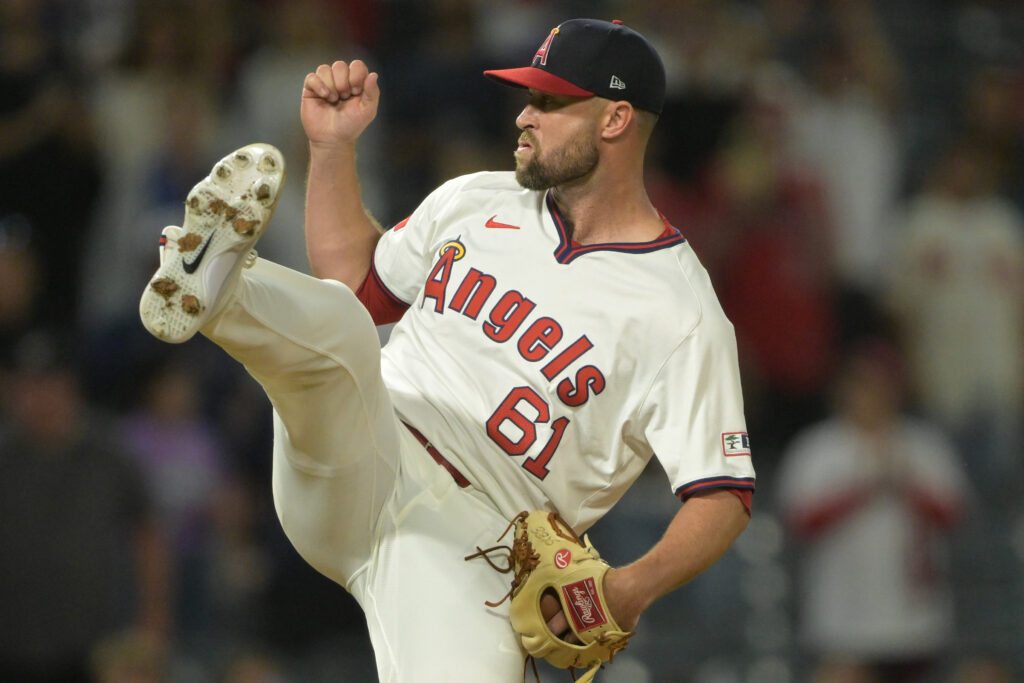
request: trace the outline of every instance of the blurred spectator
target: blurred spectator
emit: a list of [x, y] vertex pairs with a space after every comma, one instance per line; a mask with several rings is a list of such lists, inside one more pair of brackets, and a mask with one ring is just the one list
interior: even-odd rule
[[746, 89], [751, 75], [763, 65], [768, 57], [769, 37], [764, 17], [749, 3], [712, 0], [651, 0], [643, 3], [622, 3], [612, 11], [627, 24], [641, 27], [655, 45], [665, 63], [669, 98], [694, 95], [714, 97], [732, 97]]
[[75, 371], [50, 338], [32, 335], [25, 340], [4, 390], [8, 419], [0, 439], [0, 459], [5, 476], [0, 479], [0, 601], [5, 614], [0, 623], [0, 680], [55, 683], [89, 681], [89, 654], [98, 641], [116, 629], [134, 625], [159, 642], [167, 635], [166, 553], [160, 536], [152, 523], [144, 486], [137, 471], [126, 457], [110, 423], [91, 412], [79, 394]]
[[802, 643], [824, 681], [916, 681], [935, 668], [951, 644], [954, 633], [953, 590], [946, 573], [950, 529], [959, 517], [969, 491], [955, 452], [942, 434], [928, 423], [908, 417], [902, 406], [903, 374], [893, 349], [879, 343], [855, 351], [837, 378], [833, 415], [799, 433], [786, 451], [777, 480], [778, 503], [789, 528], [800, 545], [798, 591]]
[[995, 194], [994, 157], [972, 142], [960, 139], [941, 151], [926, 186], [908, 201], [896, 224], [898, 243], [891, 266], [889, 302], [900, 327], [911, 360], [915, 393], [921, 406], [955, 435], [971, 474], [991, 502], [1001, 501], [1014, 503], [1024, 480], [1024, 456], [1021, 452], [1021, 419], [1024, 401], [1024, 218], [1013, 204]]
[[716, 239], [706, 213], [709, 208], [703, 200], [707, 189], [700, 186], [711, 158], [721, 146], [742, 103], [748, 98], [751, 81], [766, 66], [769, 56], [767, 27], [761, 16], [748, 5], [701, 0], [659, 0], [654, 2], [632, 3], [621, 8], [625, 23], [642, 27], [662, 56], [668, 78], [666, 103], [650, 147], [646, 181], [654, 203], [689, 239], [704, 259], [708, 244]]
[[62, 52], [55, 25], [48, 21], [53, 4], [44, 0], [6, 0], [0, 4], [0, 152], [0, 216], [22, 214], [33, 229], [32, 243], [38, 254], [41, 283], [51, 314], [64, 322], [75, 319], [80, 295], [80, 251], [88, 242], [91, 214], [99, 192], [102, 172], [95, 151], [93, 132], [80, 76], [71, 60]]
[[878, 278], [888, 240], [886, 230], [891, 212], [902, 188], [903, 156], [897, 123], [901, 108], [901, 69], [872, 2], [828, 2], [827, 26], [807, 39], [812, 51], [802, 71], [806, 72], [808, 88], [801, 89], [793, 99], [792, 143], [797, 155], [815, 168], [821, 179], [834, 229], [836, 278], [841, 286], [841, 310], [844, 340], [879, 330], [876, 307]]
[[[488, 168], [511, 168], [511, 152], [518, 133], [505, 116], [510, 101], [521, 108], [525, 96], [512, 89], [494, 89], [494, 84], [482, 76], [482, 70], [498, 67], [477, 44], [481, 24], [486, 18], [487, 7], [475, 0], [439, 0], [429, 3], [407, 0], [399, 0], [393, 4], [392, 14], [403, 34], [391, 35], [393, 49], [380, 55], [381, 87], [387, 94], [378, 116], [388, 133], [384, 155], [388, 160], [390, 212], [379, 219], [393, 225], [413, 210], [422, 196], [444, 178], [443, 173], [451, 171], [441, 165], [452, 158], [445, 151], [458, 137], [476, 144], [478, 154], [472, 161], [473, 171]], [[538, 48], [534, 45], [516, 59], [528, 58]], [[496, 149], [483, 140], [503, 142], [505, 146]]]
[[77, 322], [86, 329], [101, 327], [130, 314], [134, 319], [138, 295], [157, 256], [153, 228], [182, 221], [183, 199], [193, 184], [207, 172], [211, 162], [224, 154], [217, 140], [222, 131], [222, 100], [235, 50], [229, 23], [222, 15], [232, 3], [170, 2], [137, 3], [135, 33], [116, 69], [104, 72], [93, 85], [90, 106], [96, 125], [96, 140], [108, 181], [99, 200], [93, 225], [94, 237], [79, 256], [85, 267], [82, 290], [83, 315]]
[[203, 399], [195, 372], [186, 362], [188, 357], [170, 355], [144, 380], [139, 403], [123, 418], [122, 435], [130, 454], [144, 477], [153, 500], [154, 517], [169, 545], [171, 555], [169, 566], [174, 592], [174, 618], [178, 635], [194, 634], [203, 630], [213, 598], [205, 581], [208, 570], [207, 546], [211, 532], [211, 509], [226, 478], [226, 458], [216, 426], [204, 418]]
[[768, 37], [765, 23], [752, 7], [739, 3], [661, 0], [622, 6], [625, 23], [644, 27], [664, 60], [669, 81], [665, 106], [648, 152], [649, 158], [645, 181], [654, 204], [686, 237], [715, 279], [736, 237], [721, 229], [718, 222], [728, 200], [723, 191], [720, 160], [726, 146], [734, 143], [738, 128], [747, 125], [739, 119], [749, 116], [750, 87], [756, 75], [768, 67]]
[[711, 163], [705, 188], [710, 203], [710, 228], [706, 230], [707, 248], [698, 251], [714, 278], [724, 309], [736, 328], [748, 399], [748, 426], [757, 437], [762, 456], [771, 456], [796, 429], [820, 416], [821, 399], [832, 370], [836, 346], [835, 278], [831, 219], [818, 175], [788, 154], [788, 109], [784, 98], [785, 84], [770, 74], [751, 94]]
[[[518, 63], [538, 49], [537, 39], [569, 16], [557, 2], [537, 2], [533, 0], [474, 0], [479, 7], [486, 12], [486, 20], [480, 22], [478, 35], [475, 42], [494, 64]], [[587, 9], [578, 16], [586, 15], [600, 17], [607, 16], [606, 3], [601, 0], [586, 0]], [[386, 46], [394, 50], [396, 44]]]
[[267, 616], [265, 610], [271, 579], [275, 566], [260, 524], [260, 503], [253, 488], [243, 478], [235, 477], [222, 483], [211, 500], [212, 507], [211, 530], [205, 548], [205, 572], [202, 578], [208, 600], [209, 615], [205, 633], [218, 643], [252, 643], [266, 640], [270, 630], [265, 624]]

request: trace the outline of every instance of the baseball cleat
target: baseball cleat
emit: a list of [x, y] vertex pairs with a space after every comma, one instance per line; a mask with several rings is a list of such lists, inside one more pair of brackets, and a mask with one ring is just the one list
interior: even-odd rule
[[218, 310], [242, 267], [250, 267], [255, 261], [253, 246], [265, 229], [273, 214], [284, 179], [285, 169], [283, 155], [273, 146], [257, 143], [242, 148], [226, 156], [215, 165], [209, 175], [192, 188], [185, 202], [185, 217], [182, 227], [169, 226], [164, 229], [160, 241], [160, 266], [145, 288], [139, 306], [140, 316], [146, 329], [157, 338], [170, 343], [181, 343], [191, 338]]

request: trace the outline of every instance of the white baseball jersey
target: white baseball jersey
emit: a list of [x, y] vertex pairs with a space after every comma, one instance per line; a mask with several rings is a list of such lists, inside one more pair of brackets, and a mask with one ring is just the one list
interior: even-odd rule
[[453, 179], [431, 193], [410, 217], [386, 233], [377, 245], [371, 278], [406, 310], [383, 351], [382, 374], [400, 418], [423, 433], [456, 468], [510, 517], [524, 509], [555, 509], [580, 532], [606, 514], [656, 454], [679, 497], [712, 487], [754, 490], [754, 474], [743, 412], [734, 332], [719, 305], [708, 276], [683, 236], [671, 226], [654, 242], [583, 245], [572, 244], [551, 194], [521, 188], [511, 172], [486, 172]]

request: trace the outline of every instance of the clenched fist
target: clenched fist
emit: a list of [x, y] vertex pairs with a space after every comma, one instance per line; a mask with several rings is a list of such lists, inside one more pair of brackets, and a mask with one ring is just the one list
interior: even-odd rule
[[369, 72], [368, 67], [360, 59], [349, 62], [337, 61], [330, 65], [323, 64], [305, 77], [302, 94], [300, 116], [306, 134], [312, 146], [329, 146], [354, 143], [376, 116], [379, 100], [378, 74]]

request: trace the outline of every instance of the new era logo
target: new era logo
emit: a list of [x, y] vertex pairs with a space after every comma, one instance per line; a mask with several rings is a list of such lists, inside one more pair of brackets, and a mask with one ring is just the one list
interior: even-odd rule
[[626, 84], [617, 76], [613, 75], [610, 82], [609, 87], [613, 89], [617, 89], [622, 90], [626, 89]]

